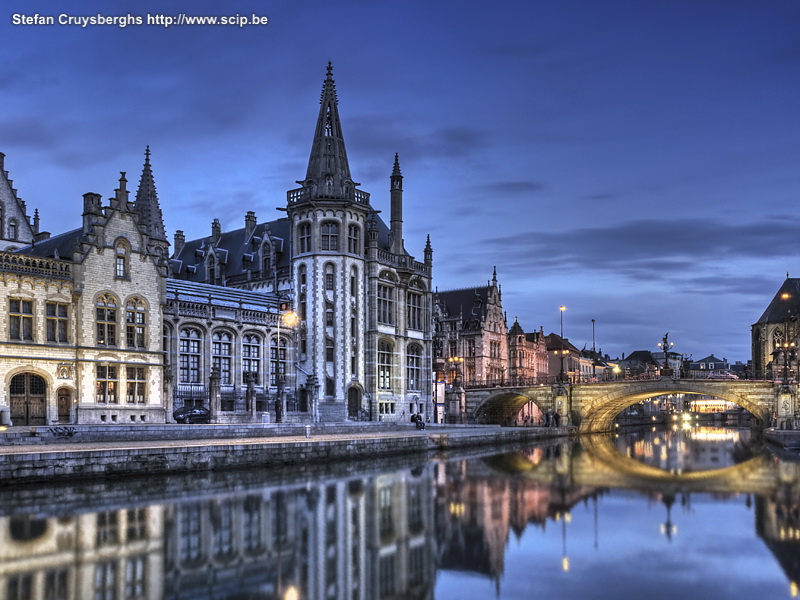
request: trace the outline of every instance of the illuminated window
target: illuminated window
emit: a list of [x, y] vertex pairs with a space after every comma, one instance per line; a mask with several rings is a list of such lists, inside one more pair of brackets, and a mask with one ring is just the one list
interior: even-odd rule
[[117, 376], [117, 366], [96, 365], [96, 402], [103, 404], [118, 404], [117, 391], [118, 385]]
[[126, 366], [127, 393], [126, 397], [128, 404], [142, 404], [146, 402], [146, 371], [145, 367], [133, 366]]

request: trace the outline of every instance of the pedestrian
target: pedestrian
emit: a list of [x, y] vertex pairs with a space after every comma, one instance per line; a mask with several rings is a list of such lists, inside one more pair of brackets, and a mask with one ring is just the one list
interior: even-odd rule
[[559, 427], [560, 425], [560, 415], [557, 411], [553, 416], [554, 420], [554, 425], [555, 427]]

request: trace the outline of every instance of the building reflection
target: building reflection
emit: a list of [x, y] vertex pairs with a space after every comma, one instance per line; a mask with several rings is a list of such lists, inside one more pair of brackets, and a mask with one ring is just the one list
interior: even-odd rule
[[[568, 540], [573, 509], [581, 503], [593, 505], [597, 545], [598, 498], [612, 491], [597, 485], [597, 459], [574, 443], [537, 446], [528, 450], [484, 457], [420, 459], [393, 469], [343, 467], [345, 472], [303, 476], [290, 472], [269, 475], [258, 472], [218, 474], [154, 481], [152, 486], [120, 481], [36, 492], [0, 490], [0, 600], [230, 599], [331, 600], [433, 599], [438, 572], [473, 574], [493, 582], [499, 596], [509, 543], [535, 531], [561, 536], [561, 548], [551, 547], [550, 569], [571, 570]], [[755, 493], [755, 531], [785, 572], [792, 593], [797, 595], [800, 567], [800, 461], [759, 461], [761, 472], [753, 473], [749, 483], [762, 486]], [[665, 504], [662, 532], [669, 540], [676, 532], [670, 508], [690, 502], [692, 492], [655, 480], [645, 486], [640, 479], [630, 482], [630, 494]], [[660, 455], [662, 444], [633, 439], [623, 450], [630, 455]], [[710, 432], [701, 433], [701, 445], [711, 441]], [[617, 479], [614, 488], [623, 488], [624, 479]], [[693, 457], [693, 467], [704, 461]]]

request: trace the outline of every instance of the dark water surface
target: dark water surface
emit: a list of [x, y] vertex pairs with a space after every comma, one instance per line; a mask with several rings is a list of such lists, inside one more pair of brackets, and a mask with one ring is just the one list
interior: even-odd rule
[[748, 430], [690, 427], [512, 448], [495, 455], [484, 451], [425, 459], [405, 456], [386, 461], [360, 460], [336, 466], [316, 465], [286, 469], [0, 489], [0, 600], [87, 600], [184, 598], [361, 600], [394, 599], [647, 599], [782, 599], [796, 596], [800, 573], [800, 456], [765, 450]]

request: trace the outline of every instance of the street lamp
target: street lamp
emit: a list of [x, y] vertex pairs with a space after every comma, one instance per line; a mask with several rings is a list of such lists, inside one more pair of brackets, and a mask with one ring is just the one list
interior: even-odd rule
[[287, 310], [282, 306], [278, 310], [277, 327], [277, 336], [275, 350], [275, 356], [276, 378], [277, 390], [275, 410], [276, 412], [276, 423], [282, 423], [283, 405], [283, 396], [285, 381], [285, 365], [287, 358], [285, 353], [283, 357], [283, 361], [281, 361], [281, 323], [291, 328], [296, 324], [298, 317], [294, 310]]
[[664, 366], [662, 372], [662, 376], [667, 376], [672, 375], [670, 365], [669, 367], [668, 352], [669, 348], [673, 347], [674, 343], [668, 341], [668, 337], [669, 333], [666, 333], [662, 339], [662, 342], [658, 343], [658, 347], [661, 348], [664, 354]]
[[560, 366], [559, 381], [563, 383], [566, 379], [564, 368], [564, 357], [566, 353], [564, 337], [563, 332], [563, 315], [566, 307], [562, 305], [559, 307], [560, 313], [560, 335], [561, 341], [560, 362]]

